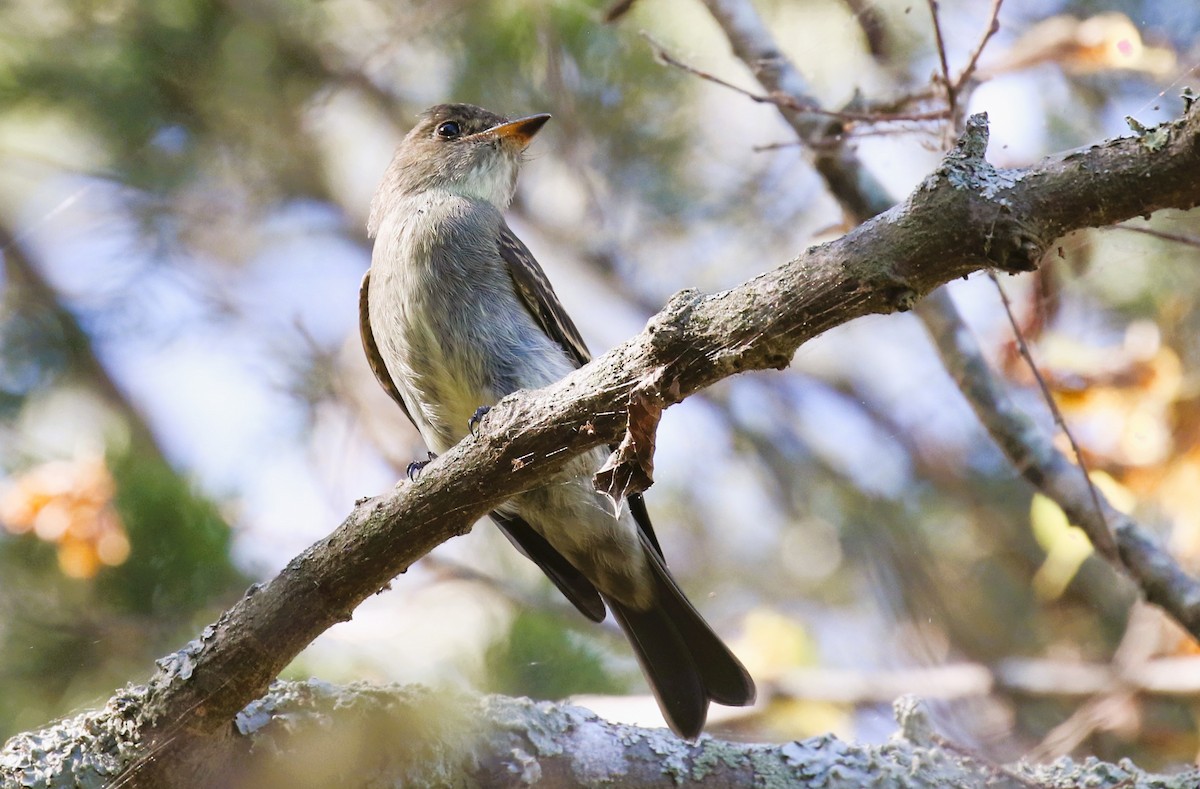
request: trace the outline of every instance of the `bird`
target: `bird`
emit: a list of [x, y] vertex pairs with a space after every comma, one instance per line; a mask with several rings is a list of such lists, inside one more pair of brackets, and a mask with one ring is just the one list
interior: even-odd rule
[[[374, 241], [371, 262], [359, 289], [361, 342], [374, 375], [419, 431], [433, 458], [466, 437], [489, 407], [515, 390], [545, 387], [591, 361], [591, 353], [533, 255], [507, 224], [502, 213], [511, 203], [525, 149], [551, 116], [541, 113], [512, 120], [471, 104], [447, 103], [426, 109], [398, 146], [371, 204], [367, 232]], [[752, 705], [756, 692], [752, 677], [683, 593], [668, 568], [641, 493], [627, 496], [623, 506], [615, 509], [590, 481], [608, 454], [600, 446], [573, 458], [556, 481], [514, 497], [491, 512], [491, 518], [520, 552], [536, 563], [570, 602], [588, 619], [601, 623], [609, 609], [632, 648], [668, 725], [677, 735], [694, 741], [704, 728], [710, 702], [731, 706]], [[414, 463], [408, 471], [412, 477], [422, 464]]]

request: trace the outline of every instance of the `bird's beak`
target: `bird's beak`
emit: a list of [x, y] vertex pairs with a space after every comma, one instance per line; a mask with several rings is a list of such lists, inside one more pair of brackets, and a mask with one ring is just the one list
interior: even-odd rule
[[479, 136], [487, 136], [514, 143], [518, 148], [523, 149], [528, 146], [532, 139], [545, 123], [551, 118], [551, 114], [541, 113], [496, 125], [480, 133]]

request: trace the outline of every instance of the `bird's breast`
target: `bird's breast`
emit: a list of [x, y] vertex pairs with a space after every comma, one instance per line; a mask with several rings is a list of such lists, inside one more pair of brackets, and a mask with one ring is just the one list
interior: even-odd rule
[[388, 217], [382, 224], [373, 255], [369, 307], [371, 327], [386, 366], [431, 450], [442, 453], [465, 435], [469, 418], [480, 405], [490, 405], [516, 389], [540, 387], [557, 380], [574, 368], [561, 348], [542, 332], [517, 295], [497, 245], [499, 214], [452, 199], [443, 201], [430, 200]]

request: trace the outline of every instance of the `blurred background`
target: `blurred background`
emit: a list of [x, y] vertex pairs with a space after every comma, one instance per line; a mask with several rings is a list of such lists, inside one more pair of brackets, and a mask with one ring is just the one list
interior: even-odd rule
[[[358, 498], [386, 491], [425, 447], [371, 376], [357, 339], [357, 284], [370, 259], [365, 212], [393, 148], [423, 107], [446, 100], [476, 102], [503, 114], [553, 113], [531, 150], [509, 221], [543, 264], [595, 353], [629, 337], [678, 289], [722, 290], [847, 230], [844, 217], [776, 109], [659, 62], [654, 46], [743, 88], [758, 89], [699, 0], [640, 0], [613, 25], [597, 0], [437, 0], [9, 0], [0, 9], [0, 729], [4, 737], [102, 702], [121, 683], [146, 679], [156, 657], [181, 646], [244, 591], [336, 526]], [[1195, 644], [1152, 609], [1002, 459], [947, 376], [912, 315], [862, 318], [802, 347], [787, 372], [740, 375], [666, 412], [647, 501], [671, 565], [692, 597], [760, 682], [760, 707], [712, 715], [715, 734], [773, 742], [826, 732], [877, 743], [894, 731], [889, 702], [906, 691], [929, 698], [942, 733], [994, 759], [1094, 754], [1158, 769], [1193, 762], [1200, 744], [1200, 658]], [[1150, 220], [1067, 236], [1039, 273], [1001, 281], [1103, 490], [1153, 530], [1194, 574], [1200, 564], [1200, 213], [1162, 212]], [[428, 683], [547, 698], [578, 696], [609, 716], [654, 724], [658, 713], [619, 634], [584, 621], [488, 523], [442, 547], [319, 639], [288, 668], [288, 676]], [[1148, 125], [1180, 114], [1184, 86], [1200, 87], [1200, 5], [1143, 0], [1006, 0], [967, 108], [991, 115], [991, 162], [1016, 168], [1050, 153], [1129, 133], [1126, 115]], [[756, 7], [824, 104], [906, 106], [940, 68], [928, 5], [920, 0], [757, 0]], [[852, 124], [846, 141], [899, 200], [936, 166], [949, 132], [944, 121]], [[976, 276], [950, 290], [1022, 406], [1049, 432], [1054, 425], [1018, 355], [994, 285]], [[940, 0], [940, 21], [952, 73], [961, 70], [988, 25], [987, 2]]]

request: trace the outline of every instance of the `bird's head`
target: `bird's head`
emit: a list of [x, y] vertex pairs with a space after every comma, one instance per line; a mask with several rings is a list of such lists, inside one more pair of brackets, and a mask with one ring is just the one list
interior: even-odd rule
[[477, 106], [466, 104], [440, 104], [426, 110], [398, 147], [380, 192], [388, 191], [395, 195], [408, 195], [437, 190], [489, 202], [502, 209], [511, 201], [523, 151], [551, 115], [541, 114], [510, 120]]

